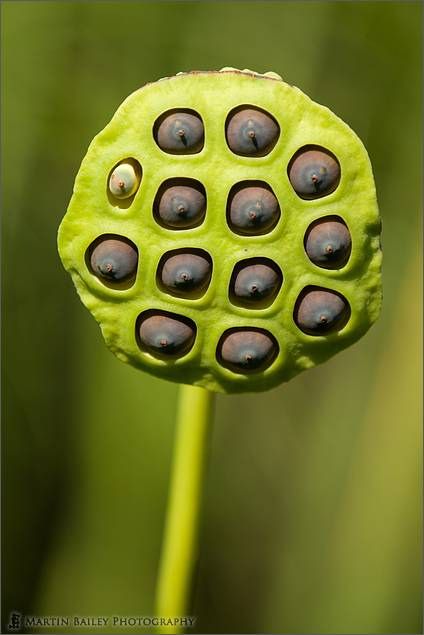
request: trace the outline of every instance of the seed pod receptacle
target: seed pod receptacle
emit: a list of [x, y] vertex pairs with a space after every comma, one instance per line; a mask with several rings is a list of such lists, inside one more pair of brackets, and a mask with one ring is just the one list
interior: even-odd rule
[[[81, 299], [100, 325], [107, 345], [121, 360], [164, 379], [205, 387], [209, 390], [230, 393], [267, 390], [322, 362], [359, 339], [368, 330], [379, 314], [381, 301], [381, 277], [380, 222], [371, 165], [366, 150], [354, 132], [332, 112], [275, 76], [227, 69], [222, 71], [184, 73], [146, 85], [129, 96], [120, 106], [109, 124], [93, 139], [76, 178], [73, 196], [59, 230], [59, 249], [65, 268], [70, 272]], [[87, 250], [103, 235], [119, 236], [131, 242], [138, 252], [137, 272], [130, 285], [106, 285], [87, 264]], [[345, 298], [350, 310], [348, 320], [339, 327], [319, 335], [304, 332], [296, 321], [296, 308], [305, 288], [327, 289]], [[233, 302], [229, 290], [233, 273], [242, 261], [267, 258], [281, 274], [282, 283], [269, 304]], [[211, 277], [198, 293], [171, 293], [157, 280], [164, 255], [176, 251], [209, 254]], [[219, 348], [224, 333], [238, 331], [268, 332], [279, 353], [269, 353], [269, 363], [244, 373], [235, 371], [220, 359]], [[169, 358], [140, 343], [139, 318], [149, 311], [162, 315], [175, 315], [194, 327], [189, 346], [181, 346], [181, 354]], [[351, 241], [348, 254], [338, 269], [319, 266], [305, 252], [305, 237], [312, 224], [327, 217], [340, 219], [348, 230]], [[233, 194], [249, 184], [262, 184], [278, 200], [270, 222], [255, 230], [234, 227], [229, 211]], [[272, 137], [257, 153], [237, 154], [228, 146], [228, 119], [232, 113], [243, 113], [243, 109], [265, 113], [273, 123]], [[198, 183], [189, 204], [197, 206], [192, 218], [172, 200], [159, 211], [159, 200], [168, 186]], [[304, 173], [290, 171], [302, 148], [323, 148], [332, 159], [328, 166], [313, 154], [314, 165]], [[111, 173], [121, 164], [135, 166], [136, 182], [119, 186], [121, 174], [118, 169], [110, 190]], [[176, 145], [183, 126], [174, 113], [188, 113], [186, 138], [187, 151]], [[316, 184], [304, 193], [298, 182], [306, 177]], [[128, 188], [129, 197], [114, 196], [118, 187]], [[173, 134], [172, 141], [166, 142], [167, 124]], [[259, 136], [262, 119], [253, 130]]]

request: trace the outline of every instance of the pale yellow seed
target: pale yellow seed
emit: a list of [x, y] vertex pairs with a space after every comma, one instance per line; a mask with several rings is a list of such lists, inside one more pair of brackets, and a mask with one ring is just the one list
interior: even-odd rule
[[115, 198], [123, 199], [128, 198], [136, 192], [139, 186], [140, 178], [134, 166], [130, 163], [120, 163], [113, 171], [109, 180], [109, 190]]

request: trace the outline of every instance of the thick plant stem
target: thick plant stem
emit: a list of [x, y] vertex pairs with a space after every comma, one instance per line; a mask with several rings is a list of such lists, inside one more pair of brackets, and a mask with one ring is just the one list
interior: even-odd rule
[[[172, 468], [167, 513], [157, 587], [156, 604], [156, 615], [163, 618], [187, 616], [193, 572], [197, 557], [197, 539], [200, 509], [210, 427], [212, 416], [214, 394], [202, 388], [182, 385], [180, 389], [174, 456]], [[182, 626], [172, 627], [159, 626], [158, 631], [162, 633], [178, 633], [183, 631]]]

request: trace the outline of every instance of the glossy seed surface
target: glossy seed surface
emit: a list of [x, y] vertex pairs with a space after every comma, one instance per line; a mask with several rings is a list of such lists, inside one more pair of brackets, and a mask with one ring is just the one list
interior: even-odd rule
[[227, 215], [228, 224], [235, 233], [243, 235], [259, 235], [267, 233], [273, 229], [277, 223], [280, 217], [280, 210], [277, 198], [269, 188], [262, 184], [250, 185], [246, 181], [246, 184], [237, 185], [230, 194]]
[[98, 240], [89, 248], [91, 269], [96, 276], [105, 280], [120, 282], [127, 280], [136, 274], [138, 259], [138, 251], [135, 245], [122, 237], [108, 238], [102, 240]]
[[197, 297], [205, 292], [210, 280], [212, 271], [212, 262], [207, 253], [200, 250], [192, 253], [188, 250], [180, 253], [173, 254], [173, 252], [166, 254], [162, 259], [158, 269], [158, 278], [163, 287], [172, 294], [189, 297], [192, 296]]
[[174, 154], [186, 154], [197, 153], [202, 149], [204, 141], [204, 128], [203, 123], [199, 115], [193, 111], [171, 111], [160, 118], [155, 127], [155, 138], [159, 147], [166, 152]]
[[159, 190], [154, 207], [154, 214], [157, 221], [163, 226], [174, 229], [187, 229], [198, 225], [203, 221], [206, 211], [206, 196], [204, 188], [198, 181], [187, 179], [177, 181], [173, 180], [168, 184], [166, 182]]
[[306, 146], [298, 151], [291, 160], [288, 167], [288, 176], [293, 188], [299, 197], [306, 199], [318, 198], [329, 194], [337, 188], [340, 178], [340, 166], [335, 156], [329, 151], [324, 148], [316, 146]]
[[117, 199], [125, 199], [134, 195], [138, 188], [141, 180], [141, 168], [137, 161], [132, 160], [119, 163], [113, 170], [110, 175], [108, 185], [110, 193]]
[[339, 269], [346, 265], [349, 258], [351, 250], [351, 237], [348, 229], [344, 222], [336, 217], [329, 217], [320, 219], [311, 224], [306, 233], [304, 243], [306, 252], [311, 261], [318, 266], [328, 269]]
[[255, 308], [259, 308], [270, 305], [275, 298], [282, 283], [282, 276], [281, 271], [277, 265], [270, 260], [257, 258], [259, 259], [251, 259], [237, 264], [234, 270], [230, 286], [230, 298], [237, 303]]
[[218, 360], [223, 366], [236, 373], [245, 374], [263, 371], [271, 365], [278, 353], [278, 346], [274, 338], [268, 332], [257, 329], [247, 329], [245, 330], [236, 330], [225, 333], [221, 339], [218, 347], [217, 356]]
[[345, 326], [350, 316], [350, 307], [346, 299], [341, 295], [333, 291], [325, 289], [311, 287], [304, 290], [300, 295], [296, 304], [294, 312], [294, 320], [298, 327], [305, 333], [311, 335], [323, 335], [340, 330]]
[[149, 311], [149, 315], [144, 318], [140, 316], [138, 327], [139, 340], [142, 346], [149, 352], [160, 356], [171, 357], [180, 357], [188, 352], [193, 346], [196, 335], [196, 327], [192, 321], [177, 315], [171, 314], [155, 314]]
[[226, 137], [229, 148], [235, 153], [244, 156], [263, 156], [269, 153], [275, 145], [279, 136], [279, 126], [273, 117], [269, 114], [259, 109], [246, 107], [246, 108], [237, 109], [230, 114], [227, 120], [226, 127]]

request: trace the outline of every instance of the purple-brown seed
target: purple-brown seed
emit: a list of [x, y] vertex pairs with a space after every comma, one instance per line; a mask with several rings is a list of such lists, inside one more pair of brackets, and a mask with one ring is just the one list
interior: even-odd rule
[[260, 182], [251, 182], [247, 181], [236, 185], [230, 193], [227, 210], [227, 218], [229, 226], [235, 233], [243, 235], [261, 235], [270, 232], [276, 225], [280, 217], [280, 209], [277, 198], [269, 187]]
[[312, 262], [318, 266], [327, 269], [339, 269], [345, 266], [348, 261], [351, 251], [351, 238], [350, 233], [345, 223], [339, 217], [329, 216], [315, 221], [310, 225], [306, 233], [304, 244], [306, 253]]
[[340, 180], [340, 166], [338, 160], [329, 150], [319, 146], [305, 146], [297, 151], [290, 161], [288, 168], [288, 173], [289, 179], [295, 191], [301, 199], [313, 199], [328, 195], [336, 189]]
[[274, 300], [282, 284], [283, 278], [280, 268], [271, 260], [264, 258], [254, 258], [249, 260], [241, 261], [235, 266], [230, 283], [230, 298], [234, 303], [251, 308], [263, 308], [270, 305]]
[[93, 273], [101, 279], [119, 283], [127, 280], [134, 276], [137, 270], [138, 258], [138, 251], [136, 246], [126, 238], [118, 236], [108, 237], [98, 239], [91, 244], [88, 250], [90, 267]]
[[260, 109], [253, 107], [239, 107], [231, 112], [228, 117], [226, 123], [226, 137], [229, 148], [236, 154], [244, 156], [260, 157], [269, 153], [275, 145], [279, 136], [279, 126], [275, 119], [268, 113]]
[[192, 321], [185, 317], [169, 313], [162, 312], [147, 311], [145, 315], [141, 314], [137, 322], [138, 336], [141, 347], [151, 354], [170, 358], [183, 356], [191, 349], [194, 343], [196, 335], [196, 326]]
[[154, 129], [154, 137], [159, 147], [166, 152], [173, 154], [190, 154], [199, 152], [202, 148], [204, 143], [204, 128], [203, 123], [199, 115], [195, 111], [182, 110], [180, 111], [169, 111], [160, 117], [155, 124]]
[[171, 294], [186, 297], [198, 297], [204, 293], [210, 282], [212, 271], [212, 261], [209, 255], [202, 250], [185, 250], [180, 252], [169, 252], [162, 257], [158, 267], [158, 281], [163, 288]]
[[166, 227], [173, 229], [186, 229], [194, 227], [202, 223], [206, 212], [206, 193], [201, 183], [192, 179], [171, 179], [163, 184], [160, 188], [154, 202], [154, 215], [158, 223]]
[[238, 374], [246, 374], [262, 372], [270, 366], [277, 356], [279, 351], [278, 345], [274, 337], [268, 332], [264, 330], [252, 328], [244, 329], [232, 329], [226, 332], [221, 338], [217, 348], [217, 359], [220, 364], [226, 368]]
[[351, 312], [349, 304], [345, 298], [340, 294], [334, 291], [317, 287], [306, 287], [299, 296], [294, 309], [294, 320], [296, 324], [304, 333], [317, 336], [324, 335], [341, 330], [348, 322]]

